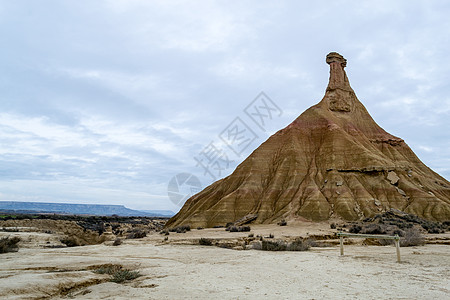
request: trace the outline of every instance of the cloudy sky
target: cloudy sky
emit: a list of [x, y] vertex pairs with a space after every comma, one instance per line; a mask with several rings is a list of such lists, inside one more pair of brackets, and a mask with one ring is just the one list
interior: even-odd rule
[[[168, 188], [176, 192], [177, 184], [172, 178], [183, 180], [181, 173], [191, 174], [200, 181], [193, 188], [204, 187], [216, 179], [227, 175], [270, 135], [287, 125], [306, 109], [322, 99], [330, 71], [324, 57], [335, 50], [348, 58], [347, 71], [352, 87], [379, 125], [389, 132], [404, 139], [421, 160], [448, 180], [450, 176], [450, 30], [450, 6], [447, 1], [182, 1], [119, 0], [101, 1], [0, 0], [0, 200], [111, 204], [122, 204], [135, 209], [179, 209], [174, 198], [168, 198]], [[227, 147], [227, 133], [238, 125], [252, 135], [243, 140], [238, 151]], [[262, 127], [248, 112], [259, 102], [274, 108]], [[212, 153], [222, 167], [213, 168]], [[178, 192], [188, 193], [184, 184]]]

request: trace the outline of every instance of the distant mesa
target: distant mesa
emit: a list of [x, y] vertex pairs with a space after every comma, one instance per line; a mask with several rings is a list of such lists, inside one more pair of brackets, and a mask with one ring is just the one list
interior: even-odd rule
[[164, 210], [142, 211], [129, 209], [122, 205], [111, 205], [89, 204], [79, 204], [57, 203], [29, 202], [9, 201], [0, 201], [0, 210], [2, 210], [20, 213], [55, 213], [62, 214], [85, 215], [112, 216], [110, 215], [143, 217], [171, 217], [175, 214], [172, 211]]
[[319, 221], [337, 218], [350, 221], [362, 219], [392, 209], [400, 210], [426, 219], [443, 221], [450, 219], [450, 183], [422, 163], [403, 140], [388, 133], [375, 123], [351, 87], [345, 71], [347, 60], [340, 53], [332, 52], [325, 58], [330, 67], [330, 76], [325, 95], [321, 101], [304, 112], [288, 126], [274, 134], [241, 163], [231, 175], [212, 184], [186, 201], [180, 212], [168, 221], [167, 226], [176, 226], [186, 224], [193, 226], [211, 227], [237, 221], [250, 215], [255, 216], [253, 223], [275, 223], [282, 219]]

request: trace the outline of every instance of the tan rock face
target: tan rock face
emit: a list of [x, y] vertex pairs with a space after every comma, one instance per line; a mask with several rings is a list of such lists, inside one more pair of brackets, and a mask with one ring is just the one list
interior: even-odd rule
[[250, 214], [258, 214], [255, 223], [274, 223], [281, 219], [292, 219], [301, 218], [316, 221], [339, 217], [350, 221], [372, 216], [381, 210], [394, 208], [432, 220], [450, 220], [450, 183], [422, 163], [403, 140], [388, 133], [376, 124], [351, 88], [344, 69], [346, 61], [340, 54], [333, 52], [327, 56], [327, 62], [330, 66], [330, 79], [324, 98], [317, 104], [309, 108], [288, 126], [274, 134], [237, 167], [231, 175], [214, 183], [188, 200], [178, 214], [169, 221], [167, 226], [188, 225], [210, 227], [233, 222]]

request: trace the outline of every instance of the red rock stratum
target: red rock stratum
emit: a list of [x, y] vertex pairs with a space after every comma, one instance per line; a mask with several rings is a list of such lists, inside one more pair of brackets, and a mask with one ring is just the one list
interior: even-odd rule
[[450, 219], [450, 183], [422, 163], [403, 140], [388, 133], [376, 124], [351, 87], [345, 72], [346, 62], [342, 55], [332, 52], [327, 55], [326, 61], [330, 66], [330, 80], [322, 101], [308, 109], [289, 125], [272, 136], [259, 147], [227, 177], [212, 184], [199, 193], [191, 197], [166, 226], [188, 225], [210, 227], [236, 221], [249, 215], [257, 216], [253, 223], [274, 223], [282, 219], [304, 219], [319, 221], [335, 218], [347, 220], [358, 220], [394, 208], [426, 219], [443, 221]]

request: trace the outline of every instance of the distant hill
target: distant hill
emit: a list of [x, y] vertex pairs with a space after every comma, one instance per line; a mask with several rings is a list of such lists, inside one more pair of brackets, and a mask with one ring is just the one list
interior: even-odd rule
[[140, 210], [140, 211], [153, 215], [155, 215], [167, 217], [171, 217], [175, 215], [176, 214], [172, 211], [168, 210]]
[[170, 217], [174, 215], [173, 211], [163, 210], [152, 210], [142, 211], [129, 209], [122, 205], [110, 205], [88, 204], [49, 203], [34, 202], [0, 201], [0, 210], [5, 210], [18, 212], [53, 213], [84, 215], [93, 215], [108, 216], [112, 215], [125, 216], [148, 217]]

